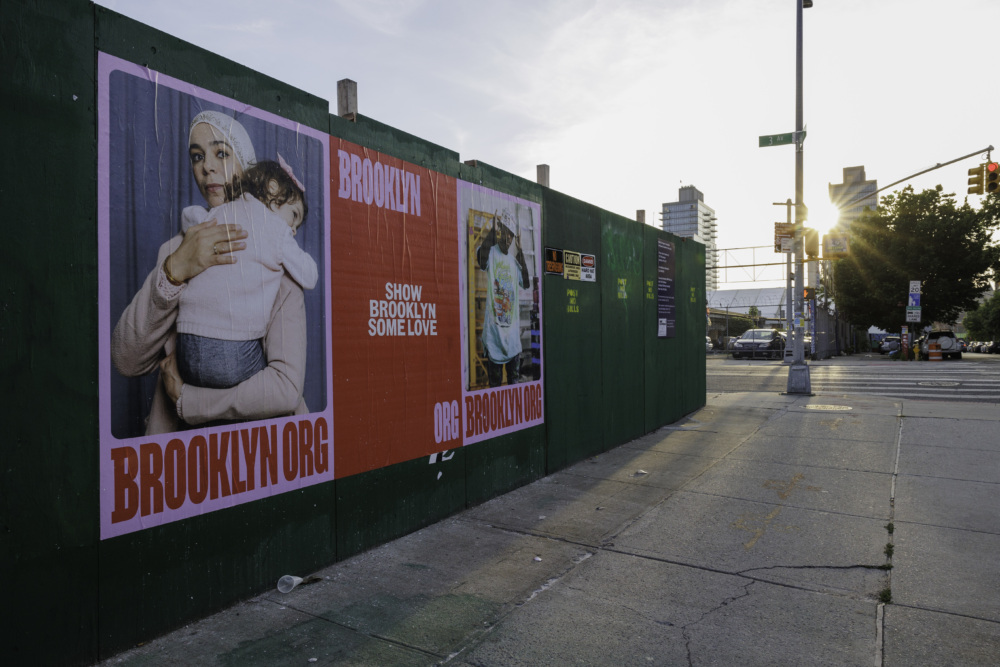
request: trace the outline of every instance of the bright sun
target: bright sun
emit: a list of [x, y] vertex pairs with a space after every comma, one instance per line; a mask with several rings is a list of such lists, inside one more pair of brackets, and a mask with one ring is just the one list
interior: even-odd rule
[[839, 217], [839, 211], [831, 202], [827, 201], [823, 205], [810, 210], [810, 218], [806, 225], [817, 230], [819, 234], [820, 238], [829, 233], [837, 224]]

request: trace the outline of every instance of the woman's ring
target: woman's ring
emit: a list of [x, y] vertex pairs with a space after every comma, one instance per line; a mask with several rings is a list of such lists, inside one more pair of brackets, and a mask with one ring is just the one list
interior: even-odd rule
[[219, 244], [215, 243], [213, 246], [213, 254], [217, 255], [220, 254]]

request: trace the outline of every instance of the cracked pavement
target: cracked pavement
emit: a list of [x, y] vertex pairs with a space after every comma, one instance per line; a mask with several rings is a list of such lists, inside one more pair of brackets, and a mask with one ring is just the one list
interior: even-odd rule
[[202, 664], [445, 665], [480, 667], [523, 665], [994, 665], [1000, 652], [1000, 444], [1000, 408], [857, 396], [798, 397], [750, 393], [710, 395], [707, 406], [681, 421], [388, 544], [314, 573], [320, 580], [286, 594], [267, 593], [104, 663], [115, 664], [198, 663]]

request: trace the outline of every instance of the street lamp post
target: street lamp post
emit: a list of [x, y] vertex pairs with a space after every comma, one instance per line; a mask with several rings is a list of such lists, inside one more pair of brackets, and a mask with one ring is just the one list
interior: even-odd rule
[[[802, 232], [805, 221], [805, 208], [803, 200], [803, 151], [804, 147], [803, 98], [803, 6], [807, 4], [807, 0], [796, 0], [796, 125], [795, 144], [796, 148], [795, 201], [795, 259], [796, 267], [794, 280], [795, 302], [794, 354], [789, 370], [787, 385], [787, 393], [812, 395], [809, 368], [804, 359], [802, 322], [804, 278], [803, 263], [803, 237]], [[813, 2], [809, 1], [807, 6], [811, 6]]]

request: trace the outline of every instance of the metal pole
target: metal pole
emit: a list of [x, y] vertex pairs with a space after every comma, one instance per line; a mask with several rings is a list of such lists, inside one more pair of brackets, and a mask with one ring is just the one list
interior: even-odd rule
[[792, 363], [789, 367], [789, 374], [787, 384], [787, 394], [812, 394], [808, 365], [804, 362], [803, 345], [803, 329], [802, 325], [804, 277], [803, 264], [803, 245], [802, 230], [805, 220], [803, 201], [804, 180], [803, 157], [804, 143], [802, 133], [804, 128], [803, 113], [803, 0], [795, 0], [796, 10], [796, 128], [795, 143], [796, 147], [795, 202], [795, 253], [796, 257], [795, 284], [795, 306], [794, 353]]
[[[793, 335], [793, 301], [792, 278], [792, 264], [791, 257], [792, 253], [786, 251], [786, 331], [789, 337]], [[789, 198], [786, 203], [787, 219], [788, 224], [792, 224], [792, 200]], [[794, 344], [792, 350], [787, 350], [783, 356], [783, 360], [787, 362], [790, 351], [794, 357]]]
[[[786, 342], [786, 346], [783, 357], [783, 363], [789, 363], [793, 354], [794, 348], [793, 329], [792, 267], [791, 252], [785, 252], [786, 282], [785, 330], [790, 338]], [[792, 212], [793, 202], [790, 198], [783, 202], [774, 202], [773, 205], [786, 207], [786, 224], [792, 226]]]
[[906, 181], [929, 172], [982, 153], [987, 153], [987, 159], [989, 159], [989, 155], [994, 149], [993, 145], [989, 145], [988, 147], [961, 157], [943, 163], [939, 163], [932, 167], [923, 170], [882, 187], [872, 192], [866, 192], [854, 197], [853, 199], [843, 204], [837, 204], [837, 208], [842, 211], [865, 199], [873, 196], [880, 192]]

